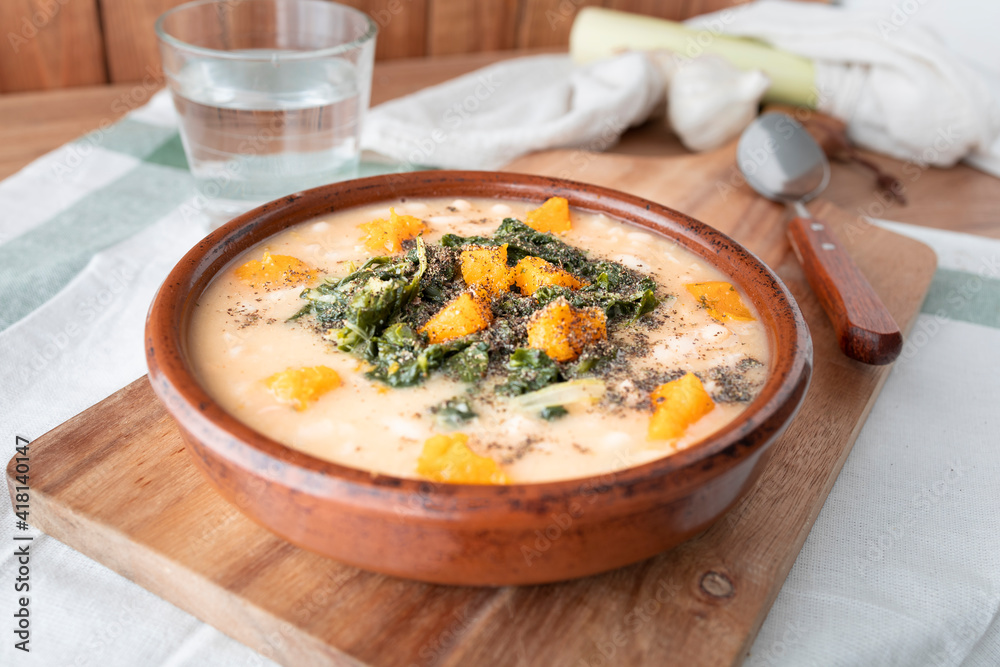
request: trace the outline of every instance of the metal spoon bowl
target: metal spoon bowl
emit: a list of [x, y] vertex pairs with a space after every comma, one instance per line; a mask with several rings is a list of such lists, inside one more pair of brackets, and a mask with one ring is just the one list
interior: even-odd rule
[[808, 281], [833, 325], [844, 354], [861, 362], [878, 365], [891, 363], [901, 352], [903, 339], [899, 327], [850, 256], [824, 222], [813, 218], [804, 204], [819, 195], [827, 186], [830, 176], [829, 162], [819, 146], [801, 124], [785, 114], [770, 112], [760, 116], [745, 129], [738, 144], [737, 163], [749, 185], [766, 198], [788, 204], [796, 214], [789, 223], [788, 236]]

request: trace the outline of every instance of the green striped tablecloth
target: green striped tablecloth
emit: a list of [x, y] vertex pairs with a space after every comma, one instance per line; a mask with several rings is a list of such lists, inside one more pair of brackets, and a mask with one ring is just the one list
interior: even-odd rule
[[[913, 332], [748, 658], [748, 665], [933, 665], [994, 666], [1000, 664], [1000, 346], [1000, 242], [892, 223], [883, 224], [932, 245], [941, 264]], [[59, 148], [0, 184], [0, 434], [10, 457], [17, 435], [34, 438], [145, 373], [142, 339], [144, 318], [155, 290], [174, 263], [208, 231], [211, 223], [194, 195], [170, 102], [162, 93], [121, 121]], [[39, 535], [32, 548], [32, 653], [15, 651], [9, 628], [0, 644], [0, 665], [268, 665], [270, 661], [51, 538]], [[0, 618], [12, 619], [16, 560], [7, 548], [0, 567]], [[3, 502], [0, 535], [3, 544], [13, 545], [14, 519], [11, 508]]]

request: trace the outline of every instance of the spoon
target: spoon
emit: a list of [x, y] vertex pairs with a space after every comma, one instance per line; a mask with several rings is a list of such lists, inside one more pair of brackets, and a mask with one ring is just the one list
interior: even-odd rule
[[834, 327], [840, 347], [846, 356], [867, 364], [882, 365], [890, 363], [897, 358], [902, 348], [903, 338], [896, 322], [841, 244], [825, 223], [812, 217], [804, 204], [821, 193], [828, 183], [830, 175], [829, 163], [819, 146], [802, 126], [788, 115], [769, 111], [755, 120], [742, 132], [737, 151], [737, 162], [749, 185], [765, 198], [789, 204], [795, 214], [788, 226], [788, 237], [809, 283]]

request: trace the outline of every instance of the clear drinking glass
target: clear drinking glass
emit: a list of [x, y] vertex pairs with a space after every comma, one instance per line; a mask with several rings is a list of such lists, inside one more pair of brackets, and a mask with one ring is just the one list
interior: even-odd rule
[[211, 203], [231, 201], [235, 209], [322, 184], [353, 177], [357, 174], [360, 128], [369, 103], [377, 25], [361, 11], [321, 0], [201, 0], [178, 6], [160, 16], [155, 25], [165, 73], [180, 120], [180, 134], [199, 192]]

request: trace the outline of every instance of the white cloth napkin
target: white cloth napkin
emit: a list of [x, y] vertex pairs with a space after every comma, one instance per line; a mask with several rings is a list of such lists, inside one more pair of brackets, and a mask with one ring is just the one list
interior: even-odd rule
[[[850, 138], [860, 146], [923, 165], [950, 166], [968, 155], [973, 165], [1000, 177], [1000, 103], [1000, 94], [926, 25], [914, 20], [897, 29], [881, 14], [834, 6], [779, 0], [762, 1], [689, 20], [689, 26], [738, 36], [753, 37], [815, 61], [815, 87], [820, 109], [847, 121]], [[493, 169], [531, 151], [562, 147], [578, 147], [600, 151], [613, 144], [624, 130], [647, 119], [666, 97], [666, 76], [642, 54], [630, 53], [582, 66], [574, 66], [566, 56], [552, 55], [529, 57], [500, 63], [373, 108], [365, 121], [361, 147], [409, 164], [450, 168]]]
[[899, 158], [937, 166], [950, 166], [969, 154], [990, 152], [1000, 132], [1000, 109], [987, 82], [960, 58], [931, 28], [916, 21], [902, 21], [889, 15], [827, 5], [780, 0], [764, 0], [740, 7], [694, 18], [687, 23], [693, 27], [712, 28], [726, 34], [757, 38], [783, 50], [811, 58], [815, 63], [815, 85], [820, 110], [847, 121], [850, 138], [858, 145]]
[[[1000, 241], [895, 224], [891, 229], [923, 239], [938, 252], [940, 267], [921, 315], [747, 659], [747, 667], [869, 667], [882, 664], [915, 667], [996, 667], [1000, 662], [1000, 493], [1000, 410]], [[145, 373], [143, 325], [151, 298], [171, 267], [212, 225], [200, 212], [181, 158], [176, 116], [168, 96], [160, 95], [108, 130], [101, 130], [46, 155], [0, 184], [0, 429], [4, 461], [14, 454], [15, 435], [35, 438]], [[0, 500], [0, 618], [9, 621], [0, 648], [0, 666], [35, 667], [274, 667], [271, 656], [289, 664], [280, 647], [262, 641], [251, 650], [51, 537], [17, 530], [11, 503]], [[13, 549], [13, 535], [35, 535], [31, 550], [31, 654], [14, 649], [13, 620], [17, 602], [13, 584], [19, 565]]]
[[526, 153], [557, 147], [577, 147], [598, 151], [611, 147], [625, 129], [646, 119], [664, 97], [664, 82], [657, 68], [641, 54], [631, 53], [577, 68], [566, 55], [535, 56], [505, 61], [373, 108], [365, 119], [361, 146], [407, 164], [464, 169], [495, 169]]

